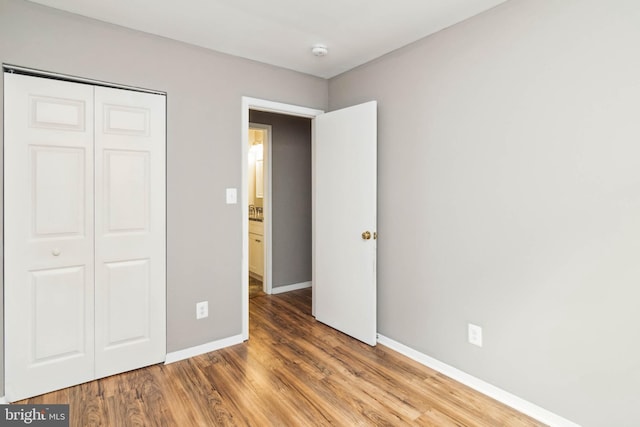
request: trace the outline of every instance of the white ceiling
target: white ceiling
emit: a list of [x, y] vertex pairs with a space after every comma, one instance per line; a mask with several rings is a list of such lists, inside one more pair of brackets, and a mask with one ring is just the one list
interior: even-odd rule
[[[119, 25], [222, 52], [326, 78], [332, 77], [491, 8], [507, 0], [190, 0], [30, 0], [37, 3]], [[323, 58], [311, 55], [311, 46], [321, 44], [328, 46], [329, 54]]]

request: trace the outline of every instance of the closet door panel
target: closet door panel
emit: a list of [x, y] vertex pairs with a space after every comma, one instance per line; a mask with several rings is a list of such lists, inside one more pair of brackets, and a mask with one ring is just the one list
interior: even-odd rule
[[[30, 304], [33, 308], [33, 315], [30, 334], [34, 338], [33, 357], [34, 363], [46, 363], [62, 361], [66, 359], [74, 359], [83, 355], [85, 346], [85, 335], [88, 331], [85, 327], [85, 285], [86, 281], [84, 267], [64, 267], [30, 272], [30, 282], [33, 298]], [[65, 331], [64, 335], [58, 332]]]
[[95, 182], [96, 206], [96, 376], [100, 377], [164, 361], [166, 353], [165, 332], [165, 96], [100, 87], [96, 87], [96, 94]]
[[133, 234], [138, 233], [145, 234], [149, 232], [150, 179], [149, 172], [149, 152], [140, 151], [104, 150], [104, 160], [105, 208], [105, 233], [113, 236], [117, 234]]
[[[147, 259], [121, 262], [106, 263], [107, 277], [104, 285], [107, 296], [107, 316], [105, 349], [110, 350], [119, 346], [139, 343], [150, 340], [149, 305], [150, 297], [149, 278], [149, 263]], [[124, 312], [126, 316], [119, 315]]]
[[31, 146], [30, 151], [30, 161], [32, 173], [31, 180], [31, 190], [33, 209], [33, 217], [32, 238], [71, 237], [85, 236], [85, 192], [87, 180], [86, 174], [86, 148], [39, 146]]
[[5, 95], [4, 123], [5, 135], [4, 179], [5, 287], [6, 398], [13, 401], [84, 382], [93, 379], [94, 354], [93, 167], [93, 86], [5, 73], [4, 79]]

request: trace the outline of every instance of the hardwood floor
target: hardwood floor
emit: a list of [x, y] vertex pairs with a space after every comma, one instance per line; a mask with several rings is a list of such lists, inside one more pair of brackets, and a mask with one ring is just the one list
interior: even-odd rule
[[266, 295], [263, 291], [263, 282], [255, 278], [250, 276], [249, 279], [249, 298], [253, 298], [259, 296]]
[[250, 299], [250, 338], [248, 342], [168, 365], [157, 365], [80, 385], [27, 400], [19, 403], [70, 403], [71, 426], [168, 426], [188, 427], [193, 426], [396, 426], [404, 425], [441, 426], [540, 426], [543, 425], [381, 345], [373, 348], [352, 339], [316, 321], [310, 316], [311, 292], [307, 289], [274, 296], [264, 295]]

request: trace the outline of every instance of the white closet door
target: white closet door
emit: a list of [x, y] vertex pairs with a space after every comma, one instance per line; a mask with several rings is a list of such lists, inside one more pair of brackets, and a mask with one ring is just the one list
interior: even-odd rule
[[94, 373], [94, 360], [93, 153], [93, 90], [92, 86], [5, 73], [4, 81], [5, 95], [4, 126], [5, 138], [4, 181], [5, 185], [4, 223], [5, 241], [4, 256], [6, 368], [6, 397], [12, 401], [91, 380]]
[[95, 253], [96, 277], [96, 377], [102, 377], [164, 361], [166, 353], [165, 310], [165, 96], [101, 87], [95, 87], [96, 118], [95, 123], [95, 229], [96, 249]]

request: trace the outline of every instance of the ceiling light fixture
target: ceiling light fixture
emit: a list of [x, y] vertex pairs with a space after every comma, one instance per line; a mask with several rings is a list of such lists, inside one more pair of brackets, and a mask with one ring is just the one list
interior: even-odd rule
[[328, 53], [328, 48], [324, 45], [317, 44], [319, 45], [314, 45], [311, 50], [311, 51], [315, 56], [320, 57], [326, 56]]

